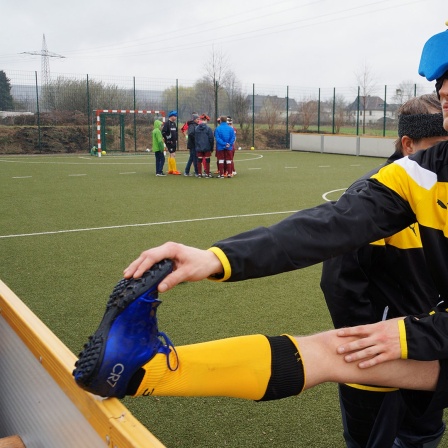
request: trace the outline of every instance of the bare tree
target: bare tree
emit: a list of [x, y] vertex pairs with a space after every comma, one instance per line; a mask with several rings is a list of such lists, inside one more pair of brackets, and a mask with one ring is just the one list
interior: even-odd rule
[[373, 92], [375, 88], [375, 80], [372, 73], [371, 67], [366, 63], [364, 64], [355, 75], [357, 80], [358, 85], [360, 89], [360, 102], [362, 109], [363, 113], [363, 117], [362, 121], [363, 125], [363, 134], [365, 134], [365, 128], [366, 118], [365, 120], [366, 113], [366, 109], [368, 98]]
[[250, 103], [247, 96], [240, 91], [240, 92], [233, 94], [233, 104], [232, 115], [234, 123], [238, 124], [241, 131], [239, 135], [238, 139], [246, 143], [250, 142], [249, 141], [249, 132], [250, 128], [249, 117]]
[[217, 108], [220, 89], [224, 87], [229, 78], [231, 72], [229, 68], [229, 64], [227, 56], [219, 50], [217, 50], [213, 47], [209, 57], [204, 66], [205, 76], [202, 78], [208, 82], [214, 108], [215, 122], [218, 114]]
[[[173, 105], [177, 103], [177, 98], [181, 98], [183, 101], [179, 101], [178, 108], [178, 115], [180, 120], [190, 117], [192, 111], [201, 110], [207, 111], [198, 105], [199, 99], [200, 98], [197, 94], [198, 90], [196, 86], [192, 87], [173, 86], [173, 87], [168, 88], [163, 91], [162, 103], [165, 105]], [[163, 108], [167, 106], [163, 106]]]
[[283, 101], [281, 98], [268, 96], [263, 102], [261, 112], [261, 118], [267, 123], [269, 131], [273, 129], [279, 118], [283, 109]]
[[345, 123], [346, 116], [347, 112], [347, 104], [343, 96], [341, 95], [336, 95], [335, 98], [335, 114], [334, 118], [335, 128], [335, 133], [339, 134], [341, 128]]
[[236, 98], [240, 95], [242, 90], [241, 85], [235, 74], [232, 70], [227, 70], [226, 74], [223, 81], [223, 89], [227, 96], [228, 104], [227, 110], [230, 116], [234, 117], [236, 112], [233, 107]]
[[308, 130], [313, 120], [315, 120], [317, 116], [318, 110], [318, 101], [310, 98], [307, 98], [302, 100], [299, 107], [299, 113], [301, 118], [302, 124], [302, 128], [305, 132]]

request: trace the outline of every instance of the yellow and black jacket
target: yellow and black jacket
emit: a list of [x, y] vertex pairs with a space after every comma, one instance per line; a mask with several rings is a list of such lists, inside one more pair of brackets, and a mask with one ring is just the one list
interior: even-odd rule
[[[220, 259], [225, 270], [220, 281], [236, 281], [273, 275], [305, 267], [357, 249], [377, 240], [388, 237], [418, 221], [420, 228], [420, 233], [427, 264], [441, 299], [448, 299], [448, 142], [442, 142], [432, 148], [398, 160], [383, 168], [369, 179], [359, 182], [342, 196], [336, 203], [328, 203], [298, 212], [270, 227], [259, 227], [218, 242], [211, 249]], [[438, 313], [418, 319], [407, 317], [401, 326], [402, 356], [417, 359], [436, 359], [448, 356], [448, 313]]]
[[[376, 241], [357, 250], [324, 261], [322, 270], [321, 285], [335, 328], [365, 324], [396, 317], [421, 314], [436, 306], [439, 301], [437, 291], [427, 267], [418, 224], [414, 223], [392, 236]], [[379, 171], [380, 167], [364, 176], [348, 189], [356, 188], [356, 183], [370, 177]], [[396, 152], [387, 161], [385, 166], [403, 157], [400, 153]]]

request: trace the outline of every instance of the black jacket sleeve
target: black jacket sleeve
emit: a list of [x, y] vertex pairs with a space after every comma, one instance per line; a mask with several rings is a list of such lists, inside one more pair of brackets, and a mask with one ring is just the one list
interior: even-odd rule
[[415, 317], [406, 317], [405, 322], [407, 353], [407, 358], [412, 359], [426, 361], [431, 360], [444, 359], [448, 358], [448, 312], [441, 312], [419, 318]]
[[357, 184], [357, 188], [345, 193], [336, 203], [326, 203], [310, 209], [300, 211], [270, 227], [260, 227], [218, 242], [214, 246], [223, 251], [229, 263], [230, 271], [227, 281], [236, 281], [273, 275], [309, 266], [333, 257], [359, 248], [369, 243], [394, 234], [417, 220], [409, 205], [395, 192], [374, 179], [368, 179]]

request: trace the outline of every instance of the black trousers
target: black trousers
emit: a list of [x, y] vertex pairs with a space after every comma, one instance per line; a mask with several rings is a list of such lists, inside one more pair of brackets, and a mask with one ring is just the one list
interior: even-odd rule
[[[348, 448], [386, 448], [395, 446], [402, 447], [423, 448], [431, 442], [440, 439], [443, 434], [445, 427], [443, 420], [443, 409], [432, 410], [417, 416], [412, 413], [406, 403], [400, 390], [391, 392], [375, 392], [362, 390], [344, 385], [339, 385], [340, 404], [344, 429], [344, 437]], [[429, 402], [434, 393], [417, 391], [413, 396], [413, 400], [416, 400], [416, 406], [424, 405]]]

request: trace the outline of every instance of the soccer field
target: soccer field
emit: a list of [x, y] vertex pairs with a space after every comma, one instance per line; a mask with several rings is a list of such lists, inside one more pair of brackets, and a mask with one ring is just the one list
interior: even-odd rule
[[[338, 198], [342, 191], [361, 175], [382, 163], [383, 159], [277, 151], [238, 151], [235, 160], [237, 175], [231, 179], [202, 179], [180, 176], [155, 177], [154, 155], [108, 155], [100, 158], [84, 155], [38, 156], [0, 156], [0, 190], [2, 209], [0, 217], [0, 277], [74, 353], [78, 353], [101, 319], [108, 296], [122, 274], [122, 270], [144, 250], [170, 240], [205, 248], [217, 240], [260, 225], [270, 225], [298, 210]], [[327, 384], [306, 392], [302, 395], [274, 402], [261, 403], [225, 398], [152, 398], [124, 399], [126, 405], [167, 447], [343, 447], [336, 385]], [[168, 334], [175, 346], [244, 334], [308, 334], [332, 327], [319, 285], [321, 266], [317, 266], [272, 277], [238, 283], [218, 284], [207, 281], [181, 285], [161, 296], [163, 303], [158, 310], [159, 328]], [[183, 171], [187, 157], [186, 152], [177, 155], [178, 170]]]

